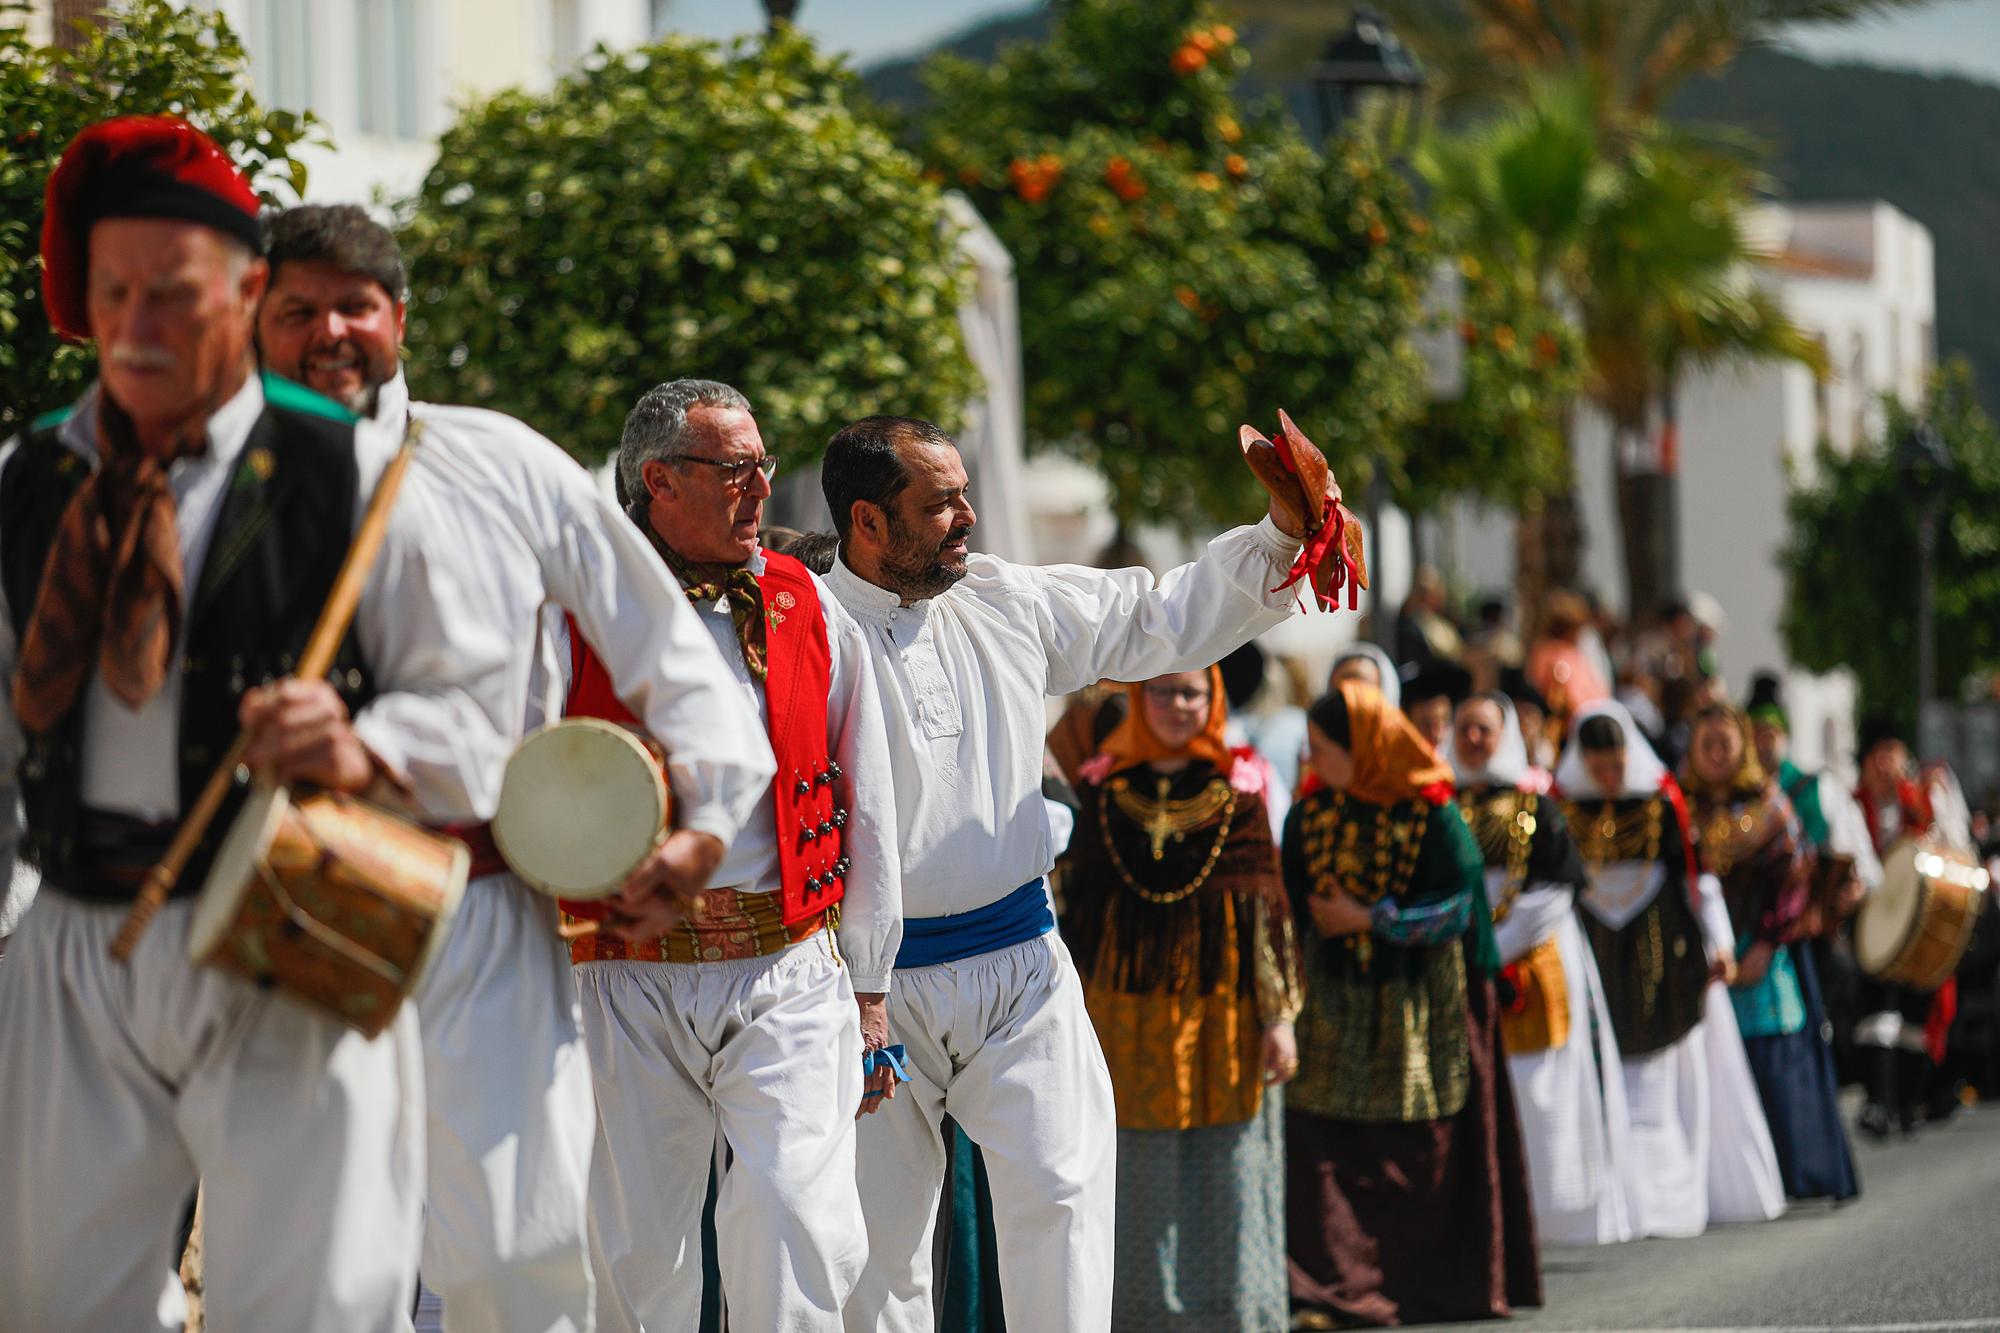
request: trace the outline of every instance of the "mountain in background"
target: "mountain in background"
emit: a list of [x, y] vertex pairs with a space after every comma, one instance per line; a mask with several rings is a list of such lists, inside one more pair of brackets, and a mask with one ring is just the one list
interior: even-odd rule
[[[1697, 81], [1680, 96], [1673, 111], [1680, 118], [1727, 122], [1761, 136], [1772, 149], [1771, 173], [1784, 199], [1801, 202], [1885, 200], [1929, 227], [1935, 240], [1939, 353], [1971, 362], [1986, 405], [2000, 410], [2000, 296], [2000, 86], [1956, 76], [1937, 76], [1850, 63], [1822, 64], [1777, 52], [1753, 50], [1717, 78]], [[1306, 125], [1313, 116], [1304, 74], [1327, 31], [1324, 6], [1305, 0], [1240, 0], [1224, 8], [1239, 15], [1243, 40], [1256, 57], [1245, 83], [1245, 94], [1276, 96]], [[1008, 43], [1043, 38], [1051, 20], [1039, 6], [972, 27], [939, 47], [974, 60], [989, 61]], [[882, 63], [864, 73], [875, 97], [920, 119], [924, 100], [919, 57]]]

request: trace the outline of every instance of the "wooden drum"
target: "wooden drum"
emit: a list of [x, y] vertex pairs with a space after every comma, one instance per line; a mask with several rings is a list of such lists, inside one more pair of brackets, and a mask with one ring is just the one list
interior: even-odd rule
[[1963, 853], [1946, 845], [1906, 840], [1892, 848], [1884, 859], [1882, 884], [1863, 903], [1854, 926], [1855, 960], [1870, 975], [1923, 992], [1934, 991], [1952, 976], [1968, 945], [1988, 888], [1988, 872]]
[[494, 841], [511, 868], [530, 888], [579, 903], [614, 895], [665, 838], [672, 805], [661, 756], [627, 727], [592, 718], [570, 718], [544, 728], [525, 740], [508, 761], [498, 810], [491, 824]]
[[440, 950], [466, 883], [470, 857], [464, 843], [430, 832], [349, 795], [321, 791], [296, 797], [283, 787], [255, 788], [231, 827], [196, 904], [188, 941], [191, 959], [285, 991], [372, 1037], [386, 1028]]

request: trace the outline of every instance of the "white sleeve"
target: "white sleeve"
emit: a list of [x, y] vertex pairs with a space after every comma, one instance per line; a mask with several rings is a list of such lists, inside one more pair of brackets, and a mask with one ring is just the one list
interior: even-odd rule
[[1301, 593], [1295, 588], [1276, 593], [1301, 545], [1266, 519], [1255, 525], [1237, 528], [1212, 539], [1201, 559], [1170, 571], [1156, 580], [1145, 568], [1105, 571], [1072, 565], [1025, 567], [1035, 586], [1040, 631], [1048, 657], [1047, 694], [1065, 695], [1103, 679], [1135, 681], [1170, 672], [1206, 668], [1248, 639], [1287, 619]]
[[1574, 912], [1573, 892], [1567, 885], [1530, 884], [1517, 896], [1505, 921], [1495, 923], [1494, 930], [1496, 946], [1503, 965], [1513, 963], [1552, 935], [1562, 920]]
[[[441, 822], [490, 818], [524, 701], [508, 696], [510, 645], [503, 630], [478, 612], [483, 602], [470, 591], [481, 571], [466, 568], [466, 556], [437, 535], [452, 528], [431, 518], [442, 499], [413, 466], [406, 475], [391, 514], [386, 537], [361, 599], [354, 626], [378, 695], [353, 718], [354, 730], [367, 748], [410, 790], [422, 815]], [[382, 467], [356, 432], [364, 482], [358, 504], [363, 509]]]
[[851, 865], [845, 880], [838, 937], [857, 993], [886, 993], [902, 935], [901, 881], [895, 796], [883, 706], [875, 682], [874, 663], [862, 627], [815, 575], [815, 581], [825, 616], [832, 659], [831, 694], [828, 703], [829, 750], [843, 772], [836, 789], [848, 814], [841, 845]]
[[1708, 955], [1711, 960], [1723, 955], [1735, 956], [1735, 933], [1731, 924], [1719, 879], [1711, 873], [1703, 872], [1697, 878], [1697, 912], [1705, 939]]
[[603, 662], [617, 693], [666, 751], [678, 826], [714, 835], [727, 845], [742, 828], [777, 771], [767, 734], [704, 625], [647, 537], [597, 490], [591, 477], [548, 445], [560, 489], [559, 521], [542, 555], [550, 596], [574, 615], [587, 642]]

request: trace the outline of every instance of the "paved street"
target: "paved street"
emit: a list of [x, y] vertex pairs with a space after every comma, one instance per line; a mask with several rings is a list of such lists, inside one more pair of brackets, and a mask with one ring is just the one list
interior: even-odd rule
[[1772, 1328], [1826, 1330], [2000, 1329], [2000, 1106], [1963, 1114], [1940, 1129], [1882, 1146], [1857, 1142], [1864, 1196], [1850, 1207], [1804, 1205], [1774, 1224], [1718, 1228], [1692, 1241], [1650, 1241], [1599, 1249], [1557, 1249], [1544, 1254], [1547, 1307], [1522, 1314], [1506, 1327], [1558, 1330]]

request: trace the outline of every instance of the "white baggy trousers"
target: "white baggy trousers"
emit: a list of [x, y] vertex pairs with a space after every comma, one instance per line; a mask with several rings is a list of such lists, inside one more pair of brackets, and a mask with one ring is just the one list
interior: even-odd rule
[[0, 1329], [8, 1333], [98, 1333], [179, 1329], [184, 1315], [174, 1244], [181, 1214], [199, 1178], [204, 1188], [204, 1276], [207, 1325], [218, 1330], [285, 1330], [289, 1333], [384, 1333], [402, 1326], [413, 1300], [423, 1181], [422, 1076], [415, 1019], [408, 1008], [372, 1041], [299, 1002], [190, 962], [185, 951], [192, 902], [172, 901], [156, 918], [127, 965], [106, 953], [125, 912], [44, 891], [29, 911], [0, 962], [0, 1120], [14, 1149], [0, 1175]]
[[597, 1276], [600, 1326], [609, 1333], [694, 1333], [702, 1301], [701, 1214], [719, 1135], [733, 1157], [720, 1179], [714, 1222], [728, 1326], [763, 1333], [838, 1333], [841, 1309], [861, 1270], [867, 1241], [856, 1188], [855, 1117], [862, 1089], [860, 1032], [853, 988], [826, 929], [774, 956], [693, 964], [599, 960], [575, 968], [596, 1087], [600, 1128], [590, 1202], [592, 1254]]
[[446, 1333], [589, 1333], [593, 1328], [593, 1286], [587, 1247], [587, 1191], [596, 1126], [589, 1067], [566, 942], [559, 938], [557, 905], [508, 873], [482, 877], [468, 884], [443, 946], [417, 993], [427, 1096], [428, 1199], [422, 1250], [423, 1282], [442, 1298]]
[[1004, 1314], [1010, 1329], [1103, 1333], [1110, 1328], [1114, 1250], [1116, 1124], [1111, 1082], [1072, 961], [1057, 933], [1051, 931], [1033, 940], [955, 962], [897, 970], [890, 998], [891, 1038], [906, 1045], [912, 1079], [895, 1100], [860, 1124], [860, 1188], [868, 1225], [869, 1263], [845, 1313], [849, 1333], [933, 1333], [931, 1242], [947, 1163], [940, 1126], [948, 1113], [982, 1150], [992, 1195]]

